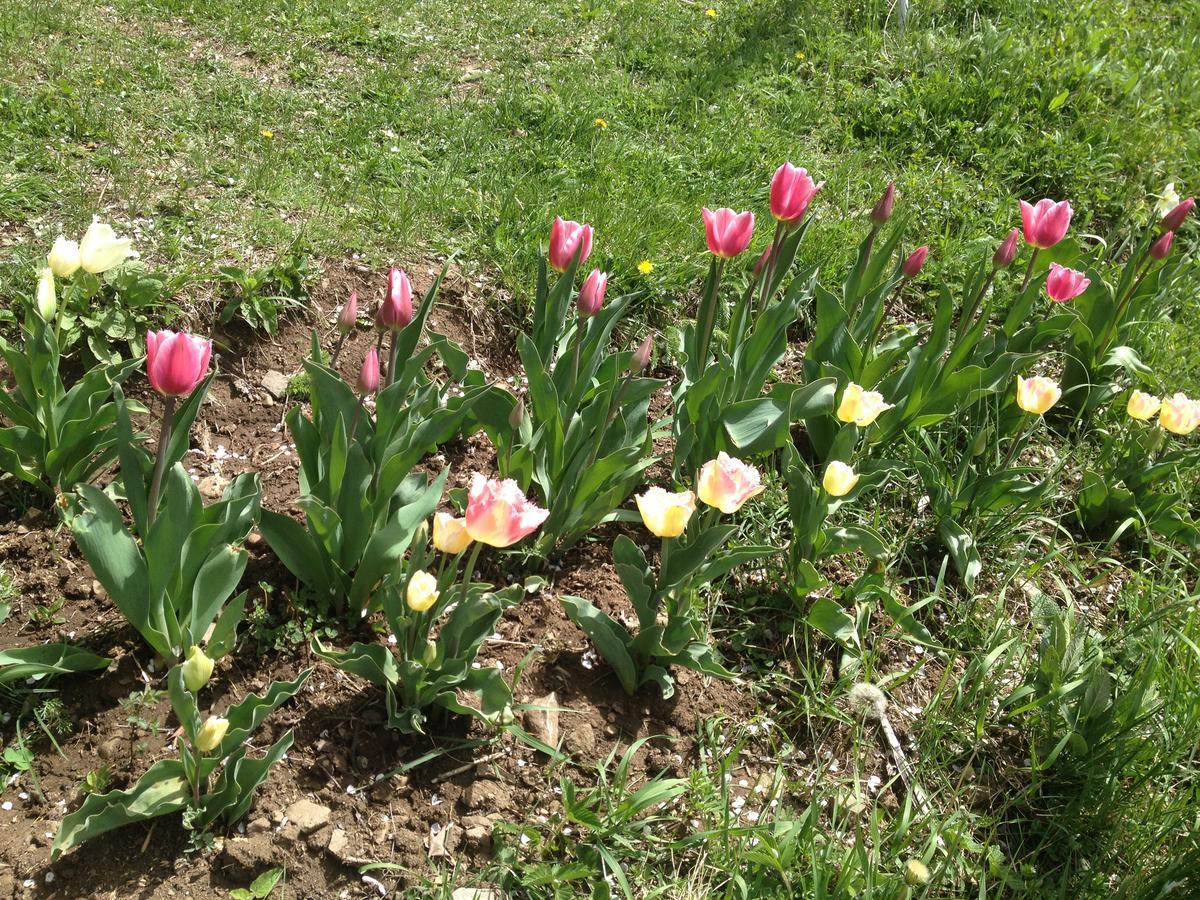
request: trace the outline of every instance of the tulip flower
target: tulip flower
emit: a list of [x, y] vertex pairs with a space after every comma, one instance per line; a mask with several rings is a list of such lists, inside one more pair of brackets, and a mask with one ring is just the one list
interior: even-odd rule
[[412, 290], [410, 280], [403, 269], [393, 267], [389, 271], [386, 295], [376, 314], [376, 326], [383, 331], [400, 331], [412, 321], [413, 313]]
[[644, 524], [653, 534], [661, 538], [674, 538], [682, 534], [695, 510], [695, 496], [692, 491], [673, 493], [655, 485], [647, 489], [643, 494], [635, 496], [635, 501]]
[[535, 531], [549, 515], [549, 511], [541, 508], [527, 498], [513, 479], [489, 479], [479, 473], [474, 473], [469, 491], [465, 518], [467, 531], [472, 540], [498, 548], [508, 547]]
[[472, 539], [467, 529], [465, 518], [458, 518], [447, 512], [437, 512], [434, 517], [433, 534], [433, 542], [436, 549], [443, 553], [454, 555], [461, 553], [472, 543]]
[[1068, 302], [1083, 293], [1091, 282], [1082, 272], [1061, 266], [1057, 263], [1051, 263], [1046, 282], [1046, 292], [1051, 300], [1058, 303]]
[[57, 301], [54, 274], [51, 268], [45, 266], [41, 271], [36, 290], [36, 306], [39, 314], [44, 322], [52, 322], [57, 310]]
[[1160, 398], [1143, 392], [1139, 390], [1134, 390], [1129, 397], [1126, 410], [1129, 416], [1140, 421], [1147, 421], [1158, 413], [1162, 403]]
[[338, 331], [343, 334], [347, 334], [354, 330], [357, 322], [358, 310], [358, 296], [355, 290], [351, 294], [339, 313], [337, 324]]
[[1149, 250], [1149, 254], [1151, 258], [1157, 261], [1163, 260], [1169, 253], [1171, 249], [1175, 235], [1175, 231], [1167, 231], [1154, 241]]
[[698, 484], [698, 498], [708, 505], [720, 509], [722, 513], [729, 514], [738, 511], [745, 502], [766, 490], [760, 483], [760, 472], [755, 468], [721, 451], [717, 458], [704, 464], [699, 473]]
[[132, 248], [130, 238], [119, 238], [110, 226], [94, 220], [83, 236], [79, 246], [81, 267], [87, 272], [94, 274], [102, 273], [120, 265], [130, 258], [139, 255]]
[[1042, 199], [1034, 206], [1021, 199], [1020, 206], [1024, 237], [1027, 243], [1038, 249], [1047, 249], [1054, 246], [1063, 239], [1069, 226], [1073, 212], [1068, 201], [1056, 202], [1050, 199]]
[[804, 216], [811, 201], [824, 185], [824, 182], [817, 183], [810, 177], [805, 169], [796, 167], [789, 162], [785, 162], [775, 172], [770, 184], [770, 208], [773, 216], [779, 221], [787, 223], [796, 223]]
[[1181, 199], [1175, 187], [1175, 183], [1171, 182], [1166, 185], [1161, 195], [1158, 196], [1158, 201], [1155, 207], [1156, 214], [1161, 218], [1165, 216], [1173, 210], [1179, 203]]
[[1035, 376], [1023, 379], [1016, 375], [1016, 399], [1019, 407], [1026, 412], [1038, 415], [1042, 415], [1057, 403], [1062, 393], [1061, 389], [1055, 381], [1041, 376]]
[[55, 275], [60, 278], [68, 278], [81, 267], [81, 256], [79, 244], [60, 235], [55, 241], [47, 258], [47, 263]]
[[608, 274], [598, 269], [593, 269], [585, 281], [579, 292], [577, 300], [577, 308], [580, 315], [586, 318], [596, 315], [600, 310], [603, 304], [608, 278]]
[[377, 348], [373, 347], [366, 354], [355, 386], [359, 394], [364, 397], [377, 391], [380, 383], [380, 362]]
[[557, 215], [552, 225], [548, 255], [550, 266], [556, 271], [564, 273], [578, 254], [578, 266], [582, 266], [590, 255], [593, 238], [592, 226], [565, 219]]
[[1196, 430], [1200, 423], [1200, 401], [1191, 400], [1180, 391], [1172, 396], [1163, 400], [1158, 415], [1158, 421], [1160, 426], [1177, 435], [1184, 436]]
[[882, 226], [890, 219], [893, 211], [896, 193], [896, 187], [894, 182], [890, 182], [870, 213], [870, 219], [877, 226]]
[[732, 259], [744, 251], [749, 244], [753, 233], [755, 218], [753, 212], [749, 211], [738, 213], [729, 208], [720, 208], [714, 211], [706, 207], [701, 210], [705, 225], [708, 250], [721, 259]]
[[649, 365], [651, 360], [653, 348], [653, 340], [651, 336], [647, 336], [643, 340], [633, 355], [630, 365], [630, 372], [636, 374], [645, 370]]
[[229, 721], [222, 717], [210, 716], [205, 722], [196, 736], [195, 741], [196, 748], [200, 751], [205, 753], [210, 752], [219, 746], [229, 728]]
[[1161, 230], [1173, 232], [1178, 230], [1195, 205], [1195, 201], [1194, 197], [1189, 197], [1179, 203], [1164, 216], [1160, 223]]
[[177, 333], [167, 330], [157, 332], [151, 331], [146, 334], [147, 375], [151, 385], [157, 392], [166, 397], [187, 397], [206, 376], [213, 350], [211, 341], [181, 332]]
[[416, 612], [423, 612], [429, 609], [437, 600], [439, 596], [437, 577], [424, 570], [419, 570], [410, 577], [406, 591], [406, 602], [409, 608]]
[[910, 279], [916, 276], [920, 271], [923, 266], [929, 251], [929, 245], [923, 245], [916, 250], [906, 259], [902, 265], [902, 273], [905, 277]]
[[881, 413], [894, 406], [885, 402], [881, 393], [874, 391], [866, 391], [854, 382], [850, 382], [844, 392], [836, 414], [839, 420], [845, 423], [853, 422], [860, 427], [866, 427], [873, 423]]
[[513, 431], [518, 431], [525, 420], [526, 412], [525, 404], [523, 396], [518, 396], [517, 401], [509, 415], [508, 420], [508, 424]]
[[993, 256], [993, 269], [1005, 269], [1014, 261], [1017, 251], [1017, 244], [1021, 229], [1013, 228]]
[[842, 497], [849, 493], [857, 484], [861, 476], [849, 465], [836, 459], [828, 463], [822, 482], [823, 489], [832, 497]]
[[773, 242], [765, 248], [755, 262], [753, 268], [753, 276], [759, 276], [770, 260], [775, 248]]
[[197, 644], [190, 648], [186, 660], [181, 666], [183, 681], [188, 690], [194, 693], [199, 692], [210, 680], [214, 667], [214, 661], [206, 656], [203, 650]]

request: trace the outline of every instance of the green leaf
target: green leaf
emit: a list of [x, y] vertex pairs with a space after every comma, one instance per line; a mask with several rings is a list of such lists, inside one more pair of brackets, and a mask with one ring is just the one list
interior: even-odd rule
[[836, 602], [830, 598], [820, 597], [814, 601], [806, 619], [806, 623], [832, 639], [846, 646], [857, 646], [859, 642], [855, 618], [849, 614]]
[[942, 518], [938, 524], [938, 531], [964, 584], [968, 589], [972, 589], [976, 578], [982, 569], [982, 562], [974, 538], [960, 525], [951, 518]]
[[251, 884], [250, 889], [258, 900], [263, 900], [268, 897], [271, 892], [279, 882], [283, 876], [285, 870], [281, 867], [276, 867], [265, 872], [256, 878]]
[[1055, 111], [1062, 107], [1066, 102], [1070, 95], [1070, 91], [1065, 89], [1052, 98], [1048, 105], [1048, 111]]
[[368, 644], [357, 642], [348, 651], [337, 651], [324, 649], [318, 638], [313, 637], [310, 643], [310, 648], [315, 655], [340, 669], [362, 677], [375, 684], [386, 687], [397, 685], [401, 679], [394, 654], [386, 647], [380, 644]]
[[61, 643], [55, 643], [0, 651], [0, 685], [9, 684], [29, 678], [41, 679], [48, 676], [104, 669], [112, 662], [109, 658], [100, 656], [84, 649]]
[[568, 595], [559, 598], [567, 614], [588, 636], [601, 654], [613, 669], [626, 692], [631, 695], [635, 693], [639, 682], [637, 667], [629, 652], [630, 636], [627, 631], [610, 617], [585, 599]]

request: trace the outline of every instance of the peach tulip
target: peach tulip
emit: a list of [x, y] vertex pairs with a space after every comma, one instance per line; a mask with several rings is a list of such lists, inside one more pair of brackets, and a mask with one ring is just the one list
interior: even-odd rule
[[1050, 199], [1042, 199], [1034, 206], [1021, 199], [1020, 204], [1023, 231], [1026, 242], [1035, 248], [1046, 249], [1052, 247], [1063, 239], [1069, 226], [1073, 212], [1068, 201], [1056, 202]]
[[1177, 435], [1184, 436], [1193, 432], [1200, 424], [1200, 401], [1191, 400], [1180, 391], [1172, 396], [1163, 400], [1158, 415], [1158, 421], [1161, 427]]
[[456, 555], [462, 552], [472, 543], [472, 539], [467, 529], [465, 518], [456, 517], [446, 512], [437, 512], [434, 517], [433, 534], [433, 543], [437, 550], [447, 554]]
[[732, 259], [744, 251], [749, 244], [753, 233], [755, 218], [753, 212], [749, 211], [738, 213], [729, 208], [720, 208], [714, 211], [703, 207], [702, 214], [705, 225], [708, 248], [715, 255], [723, 259]]
[[695, 496], [692, 491], [673, 493], [655, 485], [647, 489], [643, 494], [634, 497], [644, 524], [652, 533], [661, 538], [674, 538], [683, 533], [695, 509]]
[[578, 264], [581, 268], [591, 253], [593, 237], [592, 226], [565, 219], [557, 215], [552, 225], [548, 255], [550, 266], [558, 272], [565, 272], [578, 252]]
[[1057, 403], [1062, 393], [1061, 389], [1055, 381], [1041, 376], [1035, 376], [1023, 379], [1016, 375], [1016, 400], [1021, 409], [1032, 414], [1042, 415]]
[[698, 498], [708, 505], [719, 509], [726, 514], [736, 513], [746, 501], [763, 492], [765, 488], [760, 484], [760, 472], [755, 468], [721, 451], [717, 458], [704, 464], [699, 473], [698, 484]]
[[151, 331], [146, 334], [147, 373], [151, 386], [162, 395], [172, 397], [187, 397], [205, 377], [210, 362], [212, 349], [211, 341], [181, 332], [177, 333], [167, 330], [157, 332]]
[[467, 531], [471, 539], [495, 547], [508, 547], [535, 531], [549, 515], [549, 511], [541, 508], [527, 498], [513, 479], [489, 479], [480, 473], [474, 473], [469, 491], [465, 518]]
[[1163, 402], [1157, 397], [1134, 389], [1129, 398], [1126, 410], [1129, 416], [1140, 421], [1146, 421], [1155, 416], [1158, 412]]
[[1051, 263], [1045, 285], [1047, 294], [1052, 301], [1059, 303], [1064, 303], [1070, 301], [1084, 292], [1090, 284], [1090, 280], [1082, 272], [1062, 266], [1057, 263]]

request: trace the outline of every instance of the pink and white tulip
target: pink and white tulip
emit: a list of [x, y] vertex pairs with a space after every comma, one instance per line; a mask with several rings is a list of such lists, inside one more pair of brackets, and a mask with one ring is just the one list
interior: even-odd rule
[[1160, 223], [1160, 227], [1165, 231], [1173, 232], [1178, 230], [1195, 205], [1195, 197], [1188, 197], [1179, 203], [1163, 217]]
[[902, 273], [905, 277], [910, 279], [914, 277], [919, 273], [923, 266], [929, 251], [929, 245], [923, 245], [916, 250], [906, 259], [902, 265]]
[[1050, 299], [1058, 303], [1068, 302], [1083, 293], [1090, 286], [1090, 281], [1082, 272], [1061, 266], [1057, 263], [1052, 263], [1046, 280], [1046, 292]]
[[399, 331], [410, 323], [414, 315], [411, 282], [403, 269], [393, 267], [389, 270], [387, 292], [377, 312], [376, 325], [381, 331]]
[[749, 211], [738, 213], [729, 208], [720, 208], [714, 211], [703, 207], [702, 216], [705, 224], [707, 244], [710, 252], [723, 259], [732, 259], [744, 251], [749, 244], [753, 234], [755, 219], [753, 212]]
[[593, 237], [592, 226], [565, 219], [557, 215], [552, 225], [548, 254], [550, 266], [557, 272], [566, 272], [578, 252], [578, 266], [583, 266], [591, 252]]
[[1073, 212], [1068, 201], [1056, 202], [1050, 199], [1042, 199], [1034, 206], [1021, 199], [1020, 203], [1022, 225], [1025, 241], [1032, 246], [1039, 249], [1048, 249], [1062, 240], [1068, 230]]
[[380, 362], [377, 348], [373, 347], [366, 353], [356, 384], [356, 388], [360, 395], [365, 396], [375, 393], [378, 389], [380, 382]]
[[755, 468], [721, 451], [717, 458], [704, 464], [700, 471], [698, 481], [698, 496], [707, 505], [720, 509], [722, 513], [729, 514], [736, 512], [746, 501], [766, 490], [761, 484], [760, 472]]
[[168, 397], [187, 397], [205, 377], [209, 366], [212, 350], [212, 341], [181, 332], [163, 330], [158, 332], [150, 331], [146, 336], [147, 374], [150, 384], [158, 393]]
[[472, 540], [498, 548], [511, 546], [535, 531], [549, 515], [549, 511], [541, 508], [528, 499], [514, 480], [489, 479], [480, 473], [474, 473], [469, 491], [466, 513], [466, 529]]
[[770, 207], [772, 215], [780, 222], [795, 223], [804, 216], [811, 201], [824, 185], [824, 182], [817, 183], [810, 177], [805, 169], [797, 167], [786, 161], [775, 172], [770, 185]]
[[577, 308], [580, 315], [586, 318], [596, 315], [602, 307], [604, 300], [609, 274], [598, 269], [593, 269], [581, 287], [577, 300]]

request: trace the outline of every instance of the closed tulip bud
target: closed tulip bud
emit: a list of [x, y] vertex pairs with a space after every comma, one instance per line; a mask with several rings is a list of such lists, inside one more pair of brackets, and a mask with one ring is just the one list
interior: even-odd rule
[[472, 538], [467, 530], [465, 518], [459, 518], [445, 512], [437, 512], [434, 517], [433, 534], [433, 542], [436, 549], [443, 553], [456, 555], [464, 551], [472, 542]]
[[60, 278], [68, 278], [81, 267], [81, 256], [79, 244], [60, 235], [55, 241], [47, 258], [48, 265], [55, 275]]
[[577, 302], [577, 308], [580, 315], [585, 318], [596, 315], [600, 310], [603, 304], [608, 278], [608, 274], [594, 268], [585, 281], [578, 295]]
[[651, 336], [647, 336], [641, 343], [633, 355], [630, 365], [630, 371], [635, 374], [640, 373], [646, 370], [650, 363], [653, 349], [653, 341]]
[[774, 250], [774, 244], [768, 244], [757, 259], [753, 267], [753, 275], [759, 276], [770, 260]]
[[222, 717], [210, 716], [203, 724], [195, 739], [195, 744], [198, 750], [204, 753], [210, 752], [218, 747], [224, 738], [229, 728], [229, 721]]
[[695, 510], [695, 495], [690, 491], [673, 493], [656, 486], [648, 489], [643, 494], [635, 496], [635, 501], [644, 524], [653, 534], [661, 538], [674, 538], [682, 534]]
[[211, 677], [214, 667], [214, 661], [206, 656], [203, 650], [197, 645], [190, 648], [186, 659], [181, 668], [184, 685], [193, 693], [197, 693], [207, 684]]
[[416, 612], [423, 612], [432, 607], [439, 597], [438, 584], [436, 577], [424, 570], [419, 570], [410, 577], [406, 592], [406, 602], [409, 608]]
[[757, 469], [721, 451], [716, 459], [705, 463], [698, 474], [698, 498], [711, 507], [717, 508], [727, 515], [736, 512], [746, 501], [763, 492], [765, 488], [760, 484], [760, 474]]
[[1173, 232], [1178, 230], [1195, 205], [1195, 197], [1188, 197], [1177, 205], [1169, 212], [1164, 216], [1160, 223], [1160, 227], [1165, 231]]
[[1153, 260], [1162, 261], [1169, 253], [1171, 249], [1175, 235], [1175, 231], [1167, 231], [1154, 241], [1149, 250], [1149, 254]]
[[582, 267], [589, 256], [592, 248], [593, 232], [592, 226], [565, 219], [557, 215], [552, 225], [548, 253], [549, 264], [556, 271], [564, 273], [578, 254], [578, 266]]
[[860, 477], [851, 466], [843, 462], [835, 460], [828, 463], [822, 482], [823, 488], [830, 496], [837, 497], [845, 496], [856, 486]]
[[1046, 282], [1046, 291], [1049, 298], [1055, 302], [1062, 303], [1070, 301], [1084, 292], [1090, 284], [1090, 280], [1082, 272], [1061, 266], [1057, 263], [1051, 263]]
[[1158, 422], [1161, 427], [1177, 435], [1185, 436], [1193, 432], [1200, 424], [1200, 401], [1191, 400], [1181, 392], [1177, 392], [1173, 396], [1163, 400], [1159, 412]]
[[337, 325], [338, 330], [343, 334], [347, 334], [354, 330], [357, 322], [358, 310], [358, 299], [357, 292], [353, 291], [341, 310], [339, 314]]
[[890, 182], [870, 213], [870, 218], [873, 223], [880, 226], [886, 223], [892, 217], [896, 193], [896, 187], [894, 182]]
[[377, 391], [380, 383], [380, 363], [377, 348], [372, 347], [367, 353], [361, 368], [356, 385], [357, 392], [364, 397]]
[[747, 211], [739, 213], [729, 208], [720, 208], [714, 211], [704, 207], [701, 214], [705, 224], [707, 245], [711, 253], [722, 259], [732, 259], [744, 251], [749, 244], [753, 234], [755, 219], [753, 212]]
[[526, 410], [523, 397], [519, 396], [508, 418], [508, 423], [511, 429], [515, 432], [519, 430], [525, 419]]
[[119, 238], [110, 226], [94, 220], [85, 233], [80, 244], [80, 265], [85, 271], [95, 274], [103, 273], [120, 265], [130, 258], [139, 255], [132, 248], [130, 238]]
[[839, 420], [845, 423], [853, 422], [860, 427], [869, 426], [885, 411], [894, 405], [885, 402], [881, 393], [874, 391], [867, 391], [852, 381], [846, 388], [836, 414]]
[[1056, 202], [1050, 199], [1041, 199], [1036, 205], [1032, 205], [1023, 200], [1019, 201], [1024, 237], [1027, 243], [1036, 248], [1045, 249], [1052, 247], [1063, 239], [1069, 226], [1073, 212], [1068, 201]]
[[1140, 421], [1147, 421], [1159, 412], [1162, 402], [1158, 397], [1143, 392], [1139, 390], [1134, 390], [1129, 397], [1126, 410], [1129, 416]]
[[929, 251], [929, 245], [923, 245], [916, 250], [906, 259], [902, 265], [902, 273], [905, 277], [910, 279], [916, 276], [920, 271], [924, 264]]
[[54, 319], [57, 309], [57, 301], [54, 274], [51, 268], [45, 266], [41, 271], [36, 290], [36, 306], [39, 314], [44, 321], [49, 323]]
[[1023, 379], [1016, 375], [1016, 399], [1019, 407], [1026, 412], [1037, 415], [1042, 415], [1055, 405], [1061, 397], [1062, 392], [1058, 384], [1053, 380], [1040, 376], [1036, 376]]
[[775, 172], [770, 185], [770, 208], [773, 216], [780, 221], [794, 224], [804, 216], [811, 201], [824, 185], [824, 182], [817, 183], [810, 177], [805, 169], [797, 167], [786, 161]]
[[151, 331], [146, 334], [146, 366], [149, 382], [156, 391], [165, 396], [184, 397], [190, 395], [206, 375], [211, 358], [212, 341], [181, 332], [163, 330], [158, 332]]
[[926, 865], [918, 859], [911, 859], [907, 861], [905, 868], [905, 883], [912, 887], [928, 885], [931, 879], [930, 873]]
[[528, 499], [515, 481], [511, 479], [499, 480], [487, 478], [477, 471], [472, 478], [465, 517], [467, 532], [473, 540], [498, 548], [511, 546], [536, 530], [549, 515], [549, 511], [539, 507]]
[[421, 660], [426, 667], [432, 667], [437, 660], [438, 651], [437, 644], [433, 641], [427, 639], [422, 653]]
[[376, 325], [380, 330], [391, 331], [400, 331], [412, 321], [413, 313], [412, 290], [410, 281], [405, 270], [393, 267], [389, 270], [387, 290], [385, 297], [376, 314]]
[[993, 255], [993, 268], [998, 270], [1008, 268], [1015, 259], [1017, 252], [1018, 240], [1020, 236], [1020, 229], [1014, 227]]

